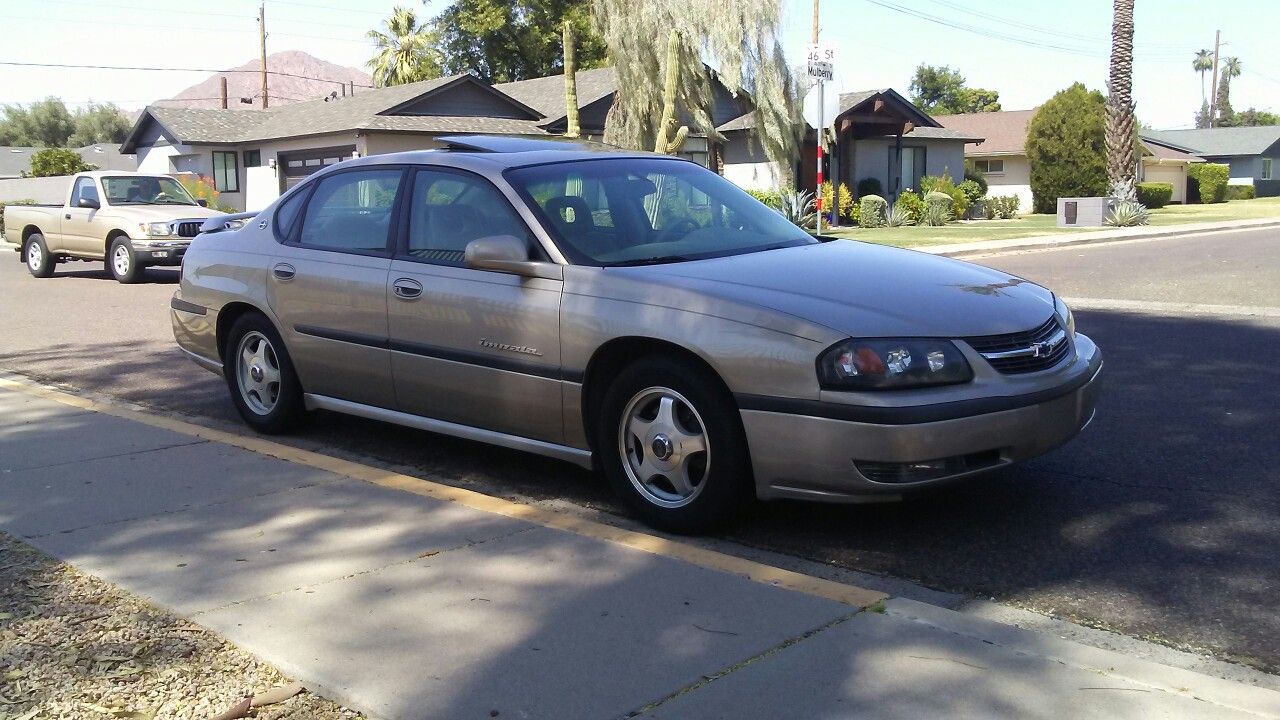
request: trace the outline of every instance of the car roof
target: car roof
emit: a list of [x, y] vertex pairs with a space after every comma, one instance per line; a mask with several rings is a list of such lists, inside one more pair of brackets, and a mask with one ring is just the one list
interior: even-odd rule
[[458, 167], [481, 172], [499, 172], [511, 168], [570, 161], [612, 158], [625, 159], [660, 159], [683, 160], [673, 156], [655, 153], [629, 150], [591, 141], [478, 136], [449, 136], [438, 138], [445, 148], [374, 155], [342, 162], [340, 166], [407, 164], [441, 165]]

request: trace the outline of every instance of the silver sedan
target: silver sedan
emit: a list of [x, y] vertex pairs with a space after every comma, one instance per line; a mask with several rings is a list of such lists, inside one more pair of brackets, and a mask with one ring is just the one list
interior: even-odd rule
[[728, 520], [751, 498], [860, 502], [890, 499], [1039, 455], [1073, 438], [1093, 417], [1102, 360], [1098, 346], [1076, 330], [1070, 309], [1047, 289], [995, 270], [916, 252], [856, 242], [812, 237], [713, 172], [681, 159], [551, 142], [458, 138], [449, 149], [354, 159], [316, 173], [242, 226], [215, 218], [191, 244], [171, 310], [176, 341], [197, 364], [224, 376], [238, 412], [255, 430], [285, 432], [309, 408], [337, 411], [554, 457], [601, 470], [635, 514], [656, 527], [698, 533]]

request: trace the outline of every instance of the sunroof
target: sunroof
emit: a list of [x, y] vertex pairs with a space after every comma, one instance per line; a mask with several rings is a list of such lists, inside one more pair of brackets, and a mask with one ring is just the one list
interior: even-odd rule
[[511, 153], [516, 152], [549, 151], [563, 151], [608, 149], [612, 146], [588, 141], [574, 140], [558, 140], [503, 136], [465, 135], [467, 136], [445, 136], [437, 139], [451, 149], [481, 152]]

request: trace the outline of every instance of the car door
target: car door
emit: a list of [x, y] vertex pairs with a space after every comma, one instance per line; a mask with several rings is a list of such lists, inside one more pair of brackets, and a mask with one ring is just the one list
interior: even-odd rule
[[478, 175], [442, 168], [414, 170], [404, 226], [389, 277], [389, 323], [391, 358], [398, 407], [405, 412], [543, 441], [560, 442], [564, 438], [560, 373], [559, 310], [563, 282], [465, 267], [464, 248], [471, 240], [494, 235], [512, 235], [526, 242], [538, 260], [541, 251], [527, 225], [493, 184]]
[[51, 252], [60, 250], [82, 255], [105, 255], [105, 234], [99, 238], [92, 232], [95, 217], [100, 213], [100, 209], [80, 207], [79, 203], [82, 198], [102, 203], [96, 180], [91, 177], [79, 177], [74, 183], [68, 206], [64, 209], [61, 221], [61, 240], [56, 244], [60, 247], [50, 247]]
[[405, 175], [403, 168], [379, 166], [332, 173], [317, 179], [303, 201], [304, 207], [292, 227], [276, 229], [285, 235], [270, 265], [267, 278], [269, 303], [280, 321], [293, 362], [306, 392], [384, 408], [394, 408], [394, 393], [387, 340], [387, 286], [396, 209]]

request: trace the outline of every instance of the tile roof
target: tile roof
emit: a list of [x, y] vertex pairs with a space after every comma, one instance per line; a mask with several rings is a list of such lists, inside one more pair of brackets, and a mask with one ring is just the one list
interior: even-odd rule
[[[550, 122], [566, 117], [565, 92], [563, 74], [543, 77], [494, 85], [494, 89], [504, 93], [545, 115]], [[576, 72], [576, 81], [579, 107], [584, 107], [614, 92], [617, 88], [617, 77], [612, 66]]]
[[1257, 127], [1242, 127], [1178, 130], [1148, 131], [1143, 134], [1157, 140], [1189, 149], [1199, 155], [1208, 157], [1223, 156], [1258, 155], [1265, 153], [1280, 141], [1280, 126], [1261, 126]]
[[545, 136], [546, 132], [540, 125], [543, 121], [498, 118], [479, 116], [375, 116], [358, 129], [418, 132], [437, 132], [515, 135], [532, 135]]
[[971, 143], [966, 146], [966, 155], [1019, 154], [1025, 154], [1026, 127], [1038, 109], [1027, 110], [947, 115], [939, 115], [934, 117], [943, 127], [986, 139], [981, 144]]

